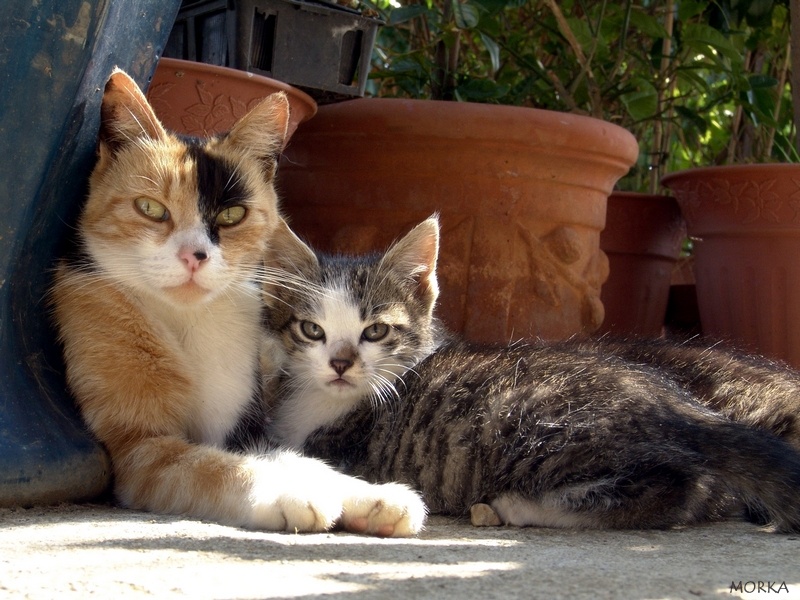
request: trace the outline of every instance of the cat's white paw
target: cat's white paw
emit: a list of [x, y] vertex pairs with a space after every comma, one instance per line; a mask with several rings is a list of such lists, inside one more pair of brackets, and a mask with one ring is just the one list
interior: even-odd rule
[[342, 504], [327, 497], [323, 490], [314, 491], [310, 490], [298, 491], [291, 493], [284, 493], [265, 502], [256, 502], [253, 507], [251, 527], [273, 531], [283, 531], [303, 533], [308, 532], [320, 532], [330, 530], [342, 513]]
[[249, 467], [252, 471], [251, 508], [248, 526], [257, 529], [296, 532], [317, 532], [330, 530], [343, 513], [342, 494], [327, 483], [331, 480], [337, 480], [343, 476], [321, 462], [313, 459], [301, 457], [291, 452], [277, 452], [266, 456], [251, 459]]
[[343, 506], [340, 498], [332, 495], [323, 487], [312, 482], [299, 480], [295, 482], [279, 481], [275, 480], [272, 485], [258, 486], [262, 489], [254, 488], [251, 517], [249, 525], [253, 528], [274, 531], [303, 532], [317, 532], [326, 531], [333, 527], [342, 514]]
[[388, 537], [406, 537], [418, 534], [424, 526], [427, 510], [420, 496], [405, 485], [394, 483], [377, 485], [355, 482], [359, 484], [352, 494], [345, 499], [341, 525], [348, 531]]

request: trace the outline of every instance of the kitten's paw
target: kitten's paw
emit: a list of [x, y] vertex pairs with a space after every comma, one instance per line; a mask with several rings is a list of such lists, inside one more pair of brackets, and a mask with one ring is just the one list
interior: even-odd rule
[[420, 496], [405, 485], [391, 483], [380, 485], [364, 484], [356, 493], [346, 498], [344, 504], [344, 511], [340, 520], [343, 527], [348, 531], [388, 537], [406, 537], [416, 535], [422, 530], [427, 512], [426, 508]]

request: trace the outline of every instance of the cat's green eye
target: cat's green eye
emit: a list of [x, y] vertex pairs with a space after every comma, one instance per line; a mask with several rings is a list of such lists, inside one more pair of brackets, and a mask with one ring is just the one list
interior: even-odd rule
[[246, 214], [246, 210], [244, 206], [232, 206], [224, 209], [216, 216], [216, 224], [223, 227], [235, 225], [242, 221]]
[[389, 325], [382, 323], [374, 323], [363, 330], [362, 335], [363, 339], [372, 342], [380, 341], [388, 335], [390, 329]]
[[323, 329], [318, 325], [310, 321], [302, 321], [300, 324], [300, 329], [303, 335], [309, 339], [315, 341], [319, 340], [323, 338], [325, 334]]
[[140, 213], [149, 218], [156, 221], [165, 221], [169, 219], [169, 212], [165, 206], [159, 202], [149, 198], [143, 197], [138, 197], [134, 202], [135, 206]]

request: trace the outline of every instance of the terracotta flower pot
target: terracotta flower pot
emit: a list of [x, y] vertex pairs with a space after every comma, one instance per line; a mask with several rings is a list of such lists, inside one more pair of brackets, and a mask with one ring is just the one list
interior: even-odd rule
[[695, 245], [695, 275], [702, 328], [705, 334], [738, 342], [749, 349], [788, 361], [796, 367], [800, 367], [800, 211], [800, 164], [760, 164], [692, 169], [667, 176], [662, 183], [675, 194], [687, 221], [689, 234], [699, 239]]
[[321, 107], [317, 116], [299, 131], [286, 151], [277, 180], [292, 227], [316, 246], [330, 251], [359, 252], [381, 249], [421, 220], [438, 211], [443, 226], [439, 269], [441, 288], [439, 313], [449, 326], [475, 341], [505, 341], [528, 336], [559, 338], [596, 331], [604, 317], [599, 288], [608, 274], [607, 258], [599, 249], [599, 236], [605, 222], [607, 196], [637, 158], [637, 144], [630, 132], [599, 120], [534, 109], [466, 103], [389, 99], [362, 99]]
[[609, 276], [602, 288], [601, 299], [605, 309], [605, 319], [599, 332], [623, 335], [656, 336], [661, 334], [668, 302], [671, 278], [686, 234], [686, 226], [675, 198], [667, 196], [614, 191], [609, 197], [605, 230], [601, 232], [600, 247], [608, 257], [610, 268]]
[[287, 140], [293, 134], [299, 124], [313, 117], [317, 109], [316, 102], [305, 93], [280, 81], [230, 68], [171, 58], [162, 58], [159, 62], [147, 92], [147, 96], [160, 120], [169, 129], [185, 134], [201, 136], [228, 131], [236, 121], [247, 113], [258, 101], [271, 94], [280, 91], [287, 92], [290, 105], [290, 116]]

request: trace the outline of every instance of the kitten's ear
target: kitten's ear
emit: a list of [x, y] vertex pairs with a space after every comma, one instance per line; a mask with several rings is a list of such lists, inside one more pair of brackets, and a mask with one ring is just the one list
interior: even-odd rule
[[267, 250], [264, 257], [264, 276], [262, 286], [262, 297], [265, 304], [270, 309], [266, 317], [273, 327], [285, 323], [291, 316], [293, 294], [306, 292], [310, 281], [315, 281], [319, 263], [314, 252], [297, 236], [289, 228], [284, 219], [278, 219], [278, 225], [270, 238]]
[[291, 230], [283, 219], [279, 219], [278, 224], [268, 243], [268, 248], [265, 254], [264, 263], [269, 272], [280, 271], [290, 275], [306, 276], [317, 269], [319, 265], [317, 257], [313, 250], [307, 245]]
[[101, 157], [104, 153], [114, 154], [120, 148], [141, 138], [156, 140], [166, 137], [166, 132], [156, 116], [147, 100], [134, 80], [120, 69], [116, 68], [106, 83], [101, 108], [101, 124], [99, 136]]
[[228, 151], [255, 159], [261, 162], [272, 172], [276, 167], [278, 158], [285, 144], [288, 126], [289, 113], [290, 109], [287, 97], [284, 91], [272, 94], [264, 99], [237, 122], [221, 142], [221, 147]]
[[429, 304], [429, 309], [432, 310], [439, 293], [436, 271], [439, 243], [439, 228], [438, 217], [434, 215], [414, 228], [390, 248], [382, 260], [381, 266], [390, 269], [404, 277], [414, 281], [417, 287], [416, 292], [419, 297]]

